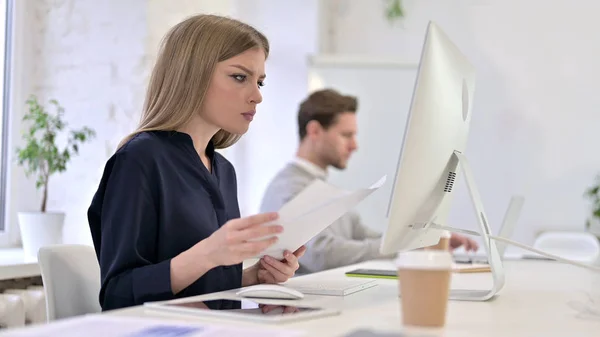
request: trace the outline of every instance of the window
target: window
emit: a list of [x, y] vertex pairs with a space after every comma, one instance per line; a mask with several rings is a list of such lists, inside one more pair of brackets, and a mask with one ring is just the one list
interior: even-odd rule
[[7, 191], [8, 148], [9, 122], [8, 118], [9, 112], [8, 104], [9, 102], [9, 90], [11, 63], [10, 65], [12, 22], [12, 8], [13, 0], [0, 0], [0, 233], [5, 230], [6, 217], [7, 211], [6, 207]]

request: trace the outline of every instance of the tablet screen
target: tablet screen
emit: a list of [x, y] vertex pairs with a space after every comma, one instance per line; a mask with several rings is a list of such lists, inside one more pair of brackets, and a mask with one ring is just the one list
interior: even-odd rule
[[220, 299], [216, 300], [164, 304], [167, 306], [178, 307], [202, 310], [215, 310], [235, 312], [241, 314], [258, 315], [262, 316], [267, 315], [289, 315], [291, 314], [322, 310], [321, 308], [302, 307], [291, 305], [282, 305], [264, 304], [245, 299], [239, 300]]

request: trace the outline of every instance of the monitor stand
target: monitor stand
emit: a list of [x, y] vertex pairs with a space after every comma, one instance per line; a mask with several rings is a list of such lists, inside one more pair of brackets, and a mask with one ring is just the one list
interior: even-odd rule
[[474, 177], [465, 155], [458, 151], [454, 151], [453, 160], [456, 160], [462, 169], [476, 214], [477, 219], [479, 224], [480, 232], [475, 232], [453, 228], [435, 223], [435, 218], [424, 226], [423, 229], [430, 228], [439, 229], [481, 236], [483, 239], [483, 243], [487, 253], [488, 262], [491, 270], [493, 281], [491, 289], [485, 290], [467, 290], [459, 289], [451, 290], [449, 298], [453, 300], [478, 301], [486, 301], [492, 298], [503, 288], [505, 281], [505, 275], [501, 257], [495, 241], [491, 238], [492, 234], [477, 187], [475, 182]]

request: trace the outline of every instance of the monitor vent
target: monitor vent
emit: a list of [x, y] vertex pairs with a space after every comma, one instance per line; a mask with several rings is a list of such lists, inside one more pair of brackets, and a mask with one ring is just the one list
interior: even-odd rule
[[452, 191], [453, 185], [455, 180], [456, 174], [455, 172], [449, 172], [447, 180], [445, 185], [444, 192], [446, 192], [448, 193]]

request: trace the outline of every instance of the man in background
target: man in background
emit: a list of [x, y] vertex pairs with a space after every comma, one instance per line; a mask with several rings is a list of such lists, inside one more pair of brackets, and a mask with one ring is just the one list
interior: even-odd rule
[[[312, 93], [300, 105], [297, 118], [300, 143], [295, 159], [279, 171], [267, 187], [261, 206], [261, 212], [278, 211], [281, 207], [304, 189], [315, 179], [326, 179], [329, 166], [342, 170], [345, 169], [352, 153], [357, 150], [358, 146], [356, 138], [357, 128], [356, 112], [358, 103], [356, 97], [343, 95], [331, 88]], [[307, 243], [307, 251], [299, 261], [300, 265], [298, 273], [310, 273], [375, 259], [392, 258], [395, 255], [381, 255], [379, 251], [382, 235], [370, 229], [363, 224], [359, 215], [354, 212], [348, 212]], [[477, 250], [477, 244], [469, 238], [452, 233], [449, 244], [452, 250], [464, 245], [465, 250]]]

